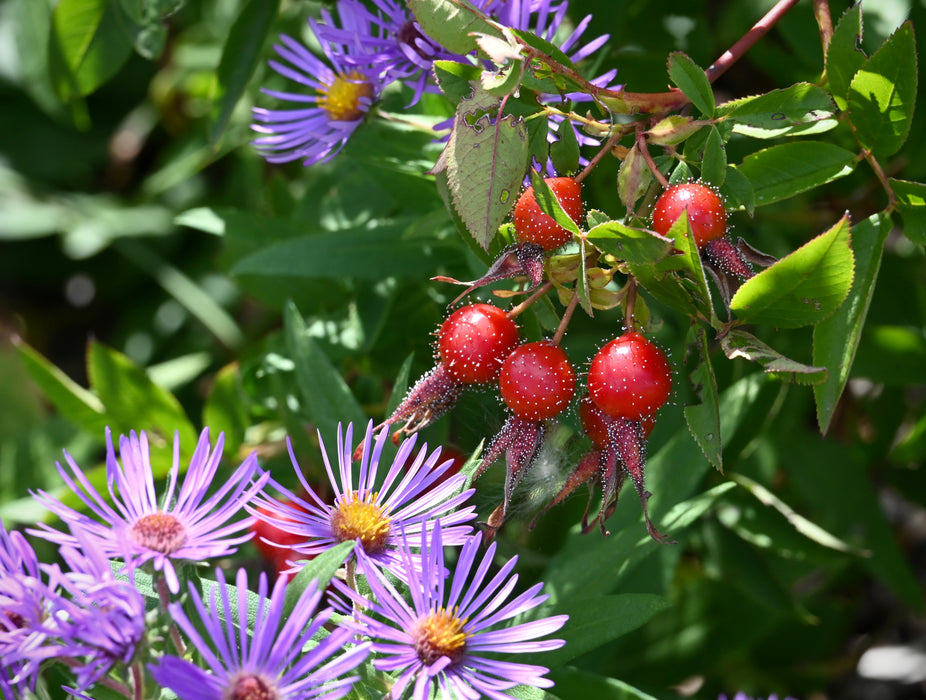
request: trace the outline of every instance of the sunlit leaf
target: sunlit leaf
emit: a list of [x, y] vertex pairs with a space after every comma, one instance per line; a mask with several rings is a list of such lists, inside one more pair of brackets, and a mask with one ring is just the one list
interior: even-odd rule
[[815, 141], [803, 141], [776, 145], [747, 156], [739, 167], [740, 172], [747, 177], [753, 186], [756, 205], [763, 205], [782, 200], [852, 173], [856, 159], [856, 154], [833, 144]]
[[702, 114], [709, 117], [714, 116], [715, 102], [712, 88], [703, 69], [697, 66], [691, 58], [682, 52], [674, 52], [669, 55], [668, 66], [669, 75], [673, 82]]

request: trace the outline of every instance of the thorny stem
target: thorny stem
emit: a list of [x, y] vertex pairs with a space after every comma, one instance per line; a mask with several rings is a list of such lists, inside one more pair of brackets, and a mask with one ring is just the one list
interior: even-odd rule
[[705, 72], [709, 81], [713, 82], [736, 62], [786, 14], [793, 6], [797, 4], [798, 0], [779, 0], [773, 8], [764, 16], [742, 37], [708, 68]]
[[585, 178], [612, 149], [629, 130], [626, 127], [615, 131], [597, 153], [591, 158], [589, 162], [581, 172], [577, 174], [575, 178], [576, 182], [581, 183]]
[[820, 31], [824, 61], [825, 63], [834, 30], [830, 8], [827, 0], [814, 0], [814, 14]]
[[658, 168], [653, 160], [648, 148], [644, 132], [639, 128], [636, 133], [636, 143], [639, 151], [656, 180], [661, 184], [663, 188], [667, 188], [669, 183], [665, 177]]
[[508, 311], [506, 315], [511, 319], [515, 318], [528, 308], [540, 298], [549, 292], [553, 285], [553, 281], [547, 281], [542, 285], [523, 301]]
[[573, 294], [565, 310], [562, 318], [552, 339], [553, 345], [559, 345], [563, 338], [572, 316], [579, 302], [579, 293], [574, 288]]

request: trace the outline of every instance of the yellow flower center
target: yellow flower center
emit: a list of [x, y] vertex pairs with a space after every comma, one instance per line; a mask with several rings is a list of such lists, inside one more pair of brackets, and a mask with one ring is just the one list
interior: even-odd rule
[[441, 608], [418, 619], [410, 633], [414, 642], [415, 648], [420, 660], [428, 666], [445, 656], [456, 662], [464, 652], [468, 635], [463, 629], [469, 618], [460, 619], [457, 615], [457, 609], [449, 610]]
[[338, 74], [332, 84], [319, 91], [321, 96], [318, 100], [318, 104], [324, 109], [332, 121], [354, 121], [360, 118], [364, 112], [360, 107], [362, 98], [373, 98], [373, 87], [360, 72], [354, 70], [347, 73]]
[[177, 551], [185, 544], [188, 538], [187, 530], [181, 522], [171, 514], [159, 512], [141, 517], [132, 527], [130, 533], [131, 539], [141, 546], [168, 555]]
[[339, 542], [360, 540], [365, 552], [369, 554], [379, 553], [385, 547], [390, 531], [390, 519], [386, 517], [378, 501], [378, 491], [362, 496], [354, 490], [337, 503], [331, 517], [332, 534]]

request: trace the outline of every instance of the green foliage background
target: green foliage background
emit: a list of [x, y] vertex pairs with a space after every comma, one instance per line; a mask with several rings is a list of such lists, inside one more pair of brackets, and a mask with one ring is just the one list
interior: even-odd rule
[[[59, 0], [7, 0], [0, 13], [0, 335], [0, 516], [8, 528], [47, 517], [31, 501], [29, 489], [61, 490], [54, 464], [65, 448], [86, 468], [100, 461], [104, 426], [117, 432], [144, 429], [164, 447], [177, 430], [188, 455], [202, 426], [225, 431], [228, 468], [252, 449], [283, 479], [289, 474], [282, 439], [288, 434], [313, 477], [322, 475], [315, 428], [330, 442], [338, 422], [382, 419], [415, 378], [432, 366], [431, 335], [458, 289], [428, 280], [436, 274], [471, 280], [484, 272], [488, 257], [459, 234], [428, 172], [440, 152], [429, 129], [436, 116], [451, 117], [455, 105], [441, 96], [428, 96], [406, 121], [368, 120], [334, 162], [310, 168], [268, 165], [250, 148], [249, 107], [267, 103], [257, 89], [280, 80], [264, 64], [278, 32], [306, 38], [305, 17], [319, 12], [319, 3], [228, 0]], [[676, 392], [649, 440], [650, 513], [680, 544], [663, 547], [647, 538], [636, 499], [625, 495], [609, 525], [611, 536], [577, 534], [585, 499], [578, 496], [526, 526], [582, 453], [577, 417], [568, 414], [520, 492], [516, 512], [499, 537], [503, 556], [520, 555], [523, 581], [544, 580], [552, 597], [547, 610], [570, 613], [566, 647], [535, 662], [551, 666], [557, 698], [672, 698], [684, 682], [698, 678], [696, 698], [740, 691], [801, 697], [856, 697], [855, 661], [866, 646], [901, 641], [922, 625], [926, 534], [915, 524], [926, 506], [926, 267], [922, 184], [926, 176], [926, 109], [917, 103], [907, 141], [863, 125], [866, 115], [852, 92], [852, 54], [837, 57], [830, 87], [842, 80], [847, 103], [889, 177], [896, 179], [903, 217], [869, 219], [887, 206], [886, 194], [864, 162], [842, 178], [797, 194], [797, 184], [731, 216], [735, 234], [775, 257], [784, 257], [851, 215], [857, 303], [871, 302], [841, 399], [833, 375], [816, 387], [786, 382], [745, 359], [724, 356], [753, 340], [734, 333], [722, 344], [663, 300], [646, 297], [654, 333], [676, 366]], [[682, 50], [699, 66], [708, 66], [772, 5], [758, 0], [711, 2], [572, 0], [571, 17], [594, 14], [590, 34], [612, 34], [590, 76], [614, 65], [633, 92], [666, 90], [668, 54]], [[801, 2], [713, 86], [715, 104], [820, 78], [823, 57], [811, 2]], [[845, 328], [813, 327], [752, 310], [750, 333], [796, 363], [813, 366], [841, 351]], [[429, 444], [454, 444], [469, 454], [500, 427], [504, 412], [489, 392], [467, 394], [454, 412], [423, 433]], [[870, 57], [905, 19], [926, 27], [926, 4], [879, 0], [864, 3], [864, 50]], [[577, 312], [563, 345], [580, 368], [621, 326], [619, 311], [597, 311], [593, 319]], [[620, 162], [607, 157], [584, 184], [588, 206], [615, 218], [623, 212], [616, 185]], [[477, 483], [481, 518], [487, 517], [502, 493], [502, 467], [497, 465]], [[552, 305], [524, 319], [524, 335], [538, 337], [556, 325]], [[697, 415], [712, 370], [719, 393], [717, 416]], [[845, 121], [821, 145], [859, 151]], [[725, 161], [741, 164], [756, 143], [733, 139], [726, 144]], [[383, 112], [401, 113], [409, 95], [397, 90], [384, 96]], [[816, 162], [824, 156], [790, 137], [780, 141]], [[706, 427], [719, 419], [723, 445], [706, 444]], [[82, 22], [99, 28], [90, 44]], [[848, 4], [832, 2], [834, 21]], [[167, 470], [166, 449], [155, 469]]]

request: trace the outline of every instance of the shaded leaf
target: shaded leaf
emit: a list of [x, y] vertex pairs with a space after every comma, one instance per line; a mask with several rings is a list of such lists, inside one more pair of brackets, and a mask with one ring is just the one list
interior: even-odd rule
[[596, 674], [570, 666], [551, 669], [550, 676], [555, 683], [556, 690], [565, 698], [596, 698], [596, 700], [657, 700], [656, 698], [620, 680]]
[[752, 184], [748, 178], [744, 176], [736, 166], [728, 165], [725, 179], [721, 192], [725, 198], [728, 211], [737, 207], [741, 207], [751, 216], [755, 213], [755, 193]]
[[773, 374], [784, 380], [796, 382], [802, 384], [812, 384], [825, 381], [827, 373], [826, 368], [806, 365], [783, 356], [765, 343], [749, 333], [738, 329], [734, 329], [721, 338], [721, 346], [724, 352], [729, 359], [740, 357], [760, 364], [764, 368], [765, 372]]
[[814, 141], [803, 141], [776, 145], [747, 156], [739, 167], [740, 172], [750, 180], [754, 189], [756, 205], [763, 205], [782, 200], [844, 176], [852, 172], [857, 157], [854, 153], [833, 144]]
[[897, 209], [903, 220], [903, 232], [910, 240], [920, 245], [926, 245], [926, 184], [915, 182], [894, 179], [890, 179], [890, 186], [895, 195], [897, 203]]
[[705, 145], [701, 167], [702, 179], [707, 182], [719, 188], [723, 185], [726, 174], [727, 163], [725, 145], [717, 127], [711, 126], [708, 132], [708, 136]]
[[857, 71], [866, 61], [865, 55], [860, 48], [863, 28], [862, 21], [862, 3], [856, 3], [843, 14], [835, 28], [826, 57], [826, 74], [829, 88], [841, 109], [845, 109], [850, 84]]
[[848, 97], [848, 109], [851, 121], [862, 144], [877, 156], [889, 156], [896, 152], [906, 140], [912, 121], [917, 90], [917, 62], [915, 41], [912, 23], [907, 21], [882, 45], [854, 75], [850, 85]]
[[720, 431], [719, 396], [716, 378], [711, 364], [706, 331], [702, 326], [696, 326], [688, 334], [695, 333], [695, 350], [698, 355], [697, 365], [690, 375], [690, 380], [701, 403], [685, 406], [684, 413], [689, 430], [705, 456], [716, 469], [723, 472], [722, 449], [722, 437]]
[[890, 219], [876, 214], [852, 228], [852, 248], [855, 260], [855, 279], [847, 299], [834, 315], [815, 326], [813, 338], [813, 362], [828, 369], [827, 381], [814, 387], [818, 423], [822, 434], [826, 433], [838, 402], [849, 376], [879, 272], [884, 244], [890, 229]]
[[749, 323], [764, 323], [783, 328], [792, 328], [817, 323], [833, 314], [845, 300], [852, 285], [854, 262], [850, 241], [850, 224], [847, 214], [828, 231], [816, 237], [798, 249], [743, 283], [730, 302], [730, 308], [740, 320]]

